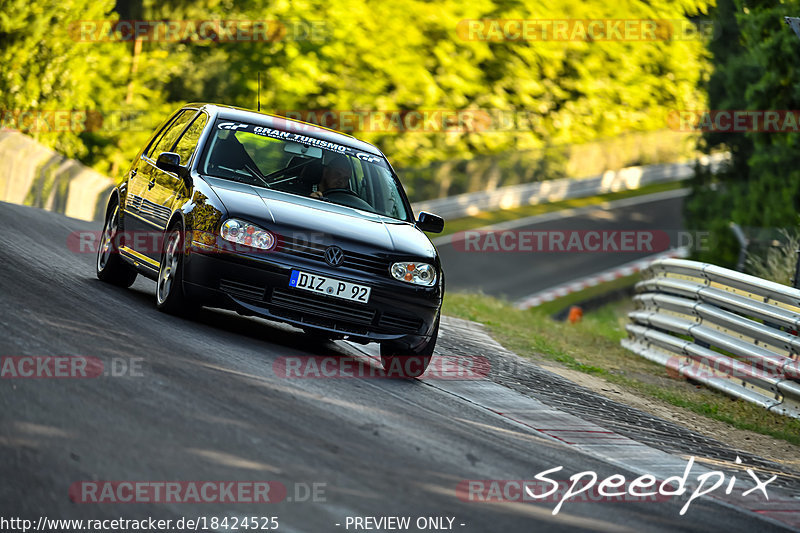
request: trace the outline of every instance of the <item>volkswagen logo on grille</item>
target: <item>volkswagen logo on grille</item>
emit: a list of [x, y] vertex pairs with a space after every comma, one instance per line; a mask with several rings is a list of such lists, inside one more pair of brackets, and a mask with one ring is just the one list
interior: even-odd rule
[[324, 255], [325, 261], [330, 265], [335, 267], [341, 265], [342, 261], [343, 263], [344, 255], [342, 249], [337, 246], [330, 246], [325, 250]]

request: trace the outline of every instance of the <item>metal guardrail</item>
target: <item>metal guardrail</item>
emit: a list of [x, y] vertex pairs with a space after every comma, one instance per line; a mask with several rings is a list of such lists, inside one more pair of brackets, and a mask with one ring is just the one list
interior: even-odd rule
[[770, 410], [800, 419], [800, 332], [800, 290], [709, 264], [679, 259], [663, 259], [655, 262], [643, 272], [645, 279], [636, 285], [637, 294], [634, 298], [637, 309], [629, 314], [631, 321], [626, 327], [629, 337], [622, 341], [622, 346], [647, 359], [666, 367], [670, 373], [682, 376], [727, 394], [759, 405]]
[[[601, 175], [588, 178], [571, 178], [528, 183], [504, 187], [493, 190], [462, 194], [449, 197], [419, 202], [415, 202], [412, 206], [415, 213], [426, 211], [435, 213], [445, 218], [455, 218], [475, 215], [479, 212], [514, 208], [519, 206], [564, 200], [633, 189], [652, 184], [686, 179], [694, 175], [694, 162], [678, 163], [631, 167], [615, 171], [608, 171]], [[716, 172], [719, 166], [729, 158], [729, 154], [717, 154], [710, 156], [703, 156], [699, 160], [702, 165], [711, 165], [712, 171]]]

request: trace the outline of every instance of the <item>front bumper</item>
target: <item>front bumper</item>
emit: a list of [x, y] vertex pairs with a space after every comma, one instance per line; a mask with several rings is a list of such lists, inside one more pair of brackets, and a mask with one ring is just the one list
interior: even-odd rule
[[[384, 279], [375, 274], [359, 272], [352, 269], [330, 267], [326, 264], [280, 253], [247, 254], [221, 251], [207, 247], [192, 246], [187, 251], [184, 262], [183, 282], [186, 295], [205, 306], [224, 308], [291, 324], [300, 327], [313, 328], [362, 342], [377, 342], [390, 340], [413, 347], [431, 336], [441, 306], [442, 292], [440, 284], [430, 287], [416, 287], [391, 279], [387, 271]], [[289, 279], [293, 269], [372, 287], [369, 302], [363, 304], [289, 287]]]

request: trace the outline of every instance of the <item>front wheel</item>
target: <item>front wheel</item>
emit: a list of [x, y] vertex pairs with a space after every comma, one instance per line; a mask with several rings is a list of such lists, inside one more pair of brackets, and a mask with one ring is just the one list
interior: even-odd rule
[[439, 328], [439, 316], [437, 316], [436, 323], [430, 338], [421, 346], [414, 349], [403, 349], [390, 342], [382, 343], [380, 348], [382, 365], [386, 373], [390, 377], [413, 378], [421, 376], [425, 372], [431, 361], [438, 336]]
[[160, 310], [172, 314], [183, 314], [189, 310], [190, 304], [183, 291], [182, 275], [184, 250], [183, 241], [183, 225], [179, 222], [171, 227], [166, 236], [157, 279], [156, 306]]
[[119, 207], [116, 203], [108, 212], [105, 222], [98, 250], [96, 264], [96, 276], [103, 281], [118, 286], [127, 288], [133, 284], [138, 273], [121, 258], [117, 247], [119, 235]]

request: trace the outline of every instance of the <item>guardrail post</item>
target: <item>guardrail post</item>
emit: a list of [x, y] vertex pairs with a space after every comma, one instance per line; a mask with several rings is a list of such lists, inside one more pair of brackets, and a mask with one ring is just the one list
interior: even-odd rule
[[740, 245], [740, 250], [736, 268], [737, 271], [743, 272], [744, 270], [746, 259], [747, 249], [749, 245], [749, 241], [740, 226], [732, 220], [729, 225], [733, 233]]

